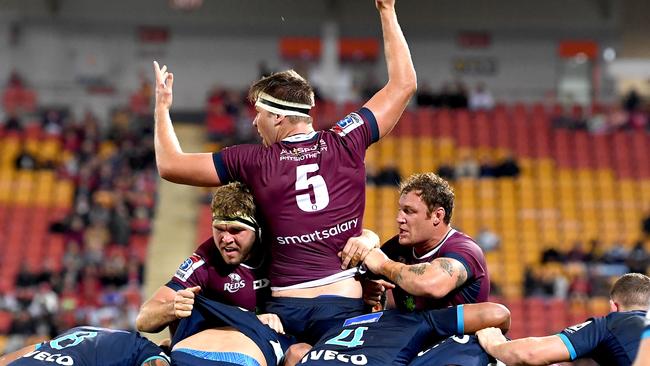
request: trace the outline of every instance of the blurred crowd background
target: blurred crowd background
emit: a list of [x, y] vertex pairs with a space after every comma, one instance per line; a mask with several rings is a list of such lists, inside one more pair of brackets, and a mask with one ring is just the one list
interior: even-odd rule
[[[296, 0], [265, 2], [249, 0], [226, 4], [196, 0], [150, 0], [134, 3], [125, 1], [49, 0], [34, 2], [11, 0], [0, 3], [0, 81], [2, 85], [0, 113], [0, 351], [10, 351], [83, 323], [131, 330], [142, 299], [162, 283], [146, 283], [148, 272], [165, 270], [148, 261], [155, 221], [162, 215], [153, 143], [151, 60], [167, 64], [175, 74], [173, 121], [202, 130], [204, 149], [213, 151], [234, 143], [257, 143], [258, 136], [251, 123], [254, 110], [246, 98], [247, 85], [258, 77], [292, 67], [312, 81], [318, 93], [313, 115], [317, 128], [326, 128], [359, 106], [383, 84], [386, 73], [373, 1], [316, 0], [308, 7]], [[453, 182], [457, 203], [454, 226], [474, 237], [486, 253], [495, 300], [507, 303], [513, 314], [512, 337], [549, 334], [574, 321], [607, 312], [607, 298], [612, 279], [626, 272], [648, 272], [650, 231], [650, 54], [646, 42], [650, 27], [643, 17], [650, 9], [644, 1], [587, 0], [534, 2], [492, 1], [489, 6], [471, 1], [398, 1], [400, 19], [413, 54], [419, 85], [417, 94], [395, 131], [369, 151], [367, 161], [368, 199], [364, 226], [374, 230], [386, 241], [395, 233], [396, 187], [401, 178], [418, 171], [433, 171]], [[196, 189], [197, 219], [173, 230], [190, 230], [196, 237], [193, 247], [210, 233], [205, 191]], [[532, 315], [542, 310], [555, 311], [551, 322]], [[188, 253], [180, 253], [174, 262], [180, 263]]]

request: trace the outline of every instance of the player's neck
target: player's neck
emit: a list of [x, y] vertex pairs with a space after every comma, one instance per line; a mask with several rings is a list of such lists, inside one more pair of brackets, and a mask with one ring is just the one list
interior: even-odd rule
[[296, 135], [303, 134], [308, 134], [314, 131], [312, 124], [302, 123], [296, 123], [294, 124], [289, 124], [285, 129], [281, 135], [283, 139]]
[[420, 245], [414, 247], [414, 252], [418, 257], [422, 256], [440, 246], [445, 240], [449, 235], [452, 229], [450, 225], [445, 225], [435, 232], [431, 239]]

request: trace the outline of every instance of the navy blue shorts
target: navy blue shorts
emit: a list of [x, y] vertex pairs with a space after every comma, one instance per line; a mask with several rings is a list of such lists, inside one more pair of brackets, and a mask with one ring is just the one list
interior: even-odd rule
[[[262, 324], [254, 313], [232, 306], [219, 303], [208, 299], [201, 295], [196, 295], [194, 309], [190, 316], [181, 320], [172, 340], [172, 347], [181, 340], [193, 335], [205, 329], [227, 326], [232, 326], [252, 340], [261, 350], [268, 365], [276, 365], [282, 358], [288, 347], [296, 341], [292, 338], [276, 333], [269, 326]], [[218, 362], [229, 362], [222, 365], [231, 365], [233, 360], [223, 359]], [[196, 357], [200, 351], [191, 352]], [[206, 356], [206, 361], [212, 361]], [[212, 365], [210, 362], [205, 365]]]
[[267, 304], [265, 312], [277, 314], [281, 319], [285, 332], [294, 336], [301, 342], [305, 342], [312, 345], [316, 343], [325, 332], [333, 326], [340, 326], [345, 319], [363, 314], [364, 312], [364, 303], [362, 299], [358, 299], [335, 296], [322, 296], [314, 298], [273, 297]]

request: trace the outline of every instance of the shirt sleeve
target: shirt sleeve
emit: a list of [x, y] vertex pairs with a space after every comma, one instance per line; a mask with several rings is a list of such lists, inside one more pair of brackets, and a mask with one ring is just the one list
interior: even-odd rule
[[480, 262], [476, 256], [479, 255], [476, 250], [466, 245], [463, 245], [456, 248], [452, 251], [441, 253], [440, 257], [444, 257], [451, 258], [457, 260], [462, 263], [466, 270], [468, 275], [467, 278], [470, 279], [474, 277], [475, 272], [475, 268], [480, 267]]
[[425, 318], [432, 328], [433, 335], [444, 337], [455, 335], [460, 335], [464, 333], [464, 309], [462, 304], [457, 306], [450, 307], [443, 309], [425, 311], [421, 313]]
[[568, 327], [558, 334], [568, 350], [572, 360], [585, 356], [591, 352], [607, 337], [608, 333], [605, 318], [592, 318], [583, 323]]
[[162, 349], [152, 342], [142, 336], [138, 336], [137, 340], [140, 344], [140, 352], [138, 352], [138, 359], [135, 365], [140, 366], [149, 361], [158, 359], [165, 361], [169, 366], [170, 362], [169, 357], [164, 353]]
[[207, 274], [205, 270], [206, 265], [204, 259], [199, 255], [195, 253], [184, 261], [181, 264], [170, 281], [165, 285], [176, 291], [185, 288], [197, 286], [205, 287], [206, 279]]
[[344, 141], [348, 141], [351, 146], [357, 151], [360, 152], [364, 151], [373, 143], [377, 142], [379, 138], [379, 129], [374, 114], [368, 108], [361, 108], [359, 111], [348, 114], [347, 116], [336, 123], [330, 130], [342, 137]]
[[259, 173], [258, 168], [262, 159], [264, 146], [260, 145], [235, 145], [224, 149], [217, 153], [213, 153], [213, 162], [221, 184], [227, 184], [233, 181], [239, 181], [244, 183], [248, 183], [250, 178], [249, 175]]

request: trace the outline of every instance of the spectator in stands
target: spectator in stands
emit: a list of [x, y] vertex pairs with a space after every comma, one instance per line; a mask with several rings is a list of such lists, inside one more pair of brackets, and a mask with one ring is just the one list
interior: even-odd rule
[[435, 94], [429, 83], [425, 81], [419, 85], [416, 94], [416, 105], [419, 107], [432, 107], [437, 106], [438, 102]]
[[476, 242], [481, 248], [486, 253], [497, 249], [500, 243], [500, 237], [494, 232], [490, 230], [486, 227], [482, 227], [479, 232], [476, 238]]
[[642, 273], [646, 273], [648, 266], [650, 263], [650, 255], [646, 249], [645, 249], [643, 241], [639, 240], [635, 243], [633, 249], [629, 253], [627, 258], [626, 263], [630, 272]]
[[584, 251], [582, 242], [580, 241], [576, 241], [573, 246], [569, 251], [566, 256], [567, 261], [570, 262], [585, 262], [587, 258], [587, 253]]
[[589, 264], [593, 263], [600, 262], [601, 258], [601, 242], [597, 239], [594, 239], [590, 240], [590, 248], [588, 252], [585, 257], [585, 262]]
[[[373, 249], [366, 257], [364, 263], [371, 272], [385, 277], [397, 286], [392, 291], [396, 308], [406, 311], [441, 308], [446, 306], [486, 301], [490, 290], [489, 281], [484, 255], [479, 246], [468, 236], [455, 230], [451, 225], [454, 203], [454, 192], [446, 181], [432, 173], [413, 174], [400, 185], [399, 211], [397, 216], [400, 232], [381, 247]], [[384, 289], [394, 287], [385, 282], [368, 282], [364, 289], [364, 298], [367, 304], [373, 306], [377, 304]]]
[[590, 318], [586, 322], [566, 328], [558, 334], [544, 337], [532, 337], [508, 341], [499, 329], [489, 328], [477, 332], [480, 344], [490, 354], [507, 365], [524, 364], [544, 365], [556, 362], [572, 361], [583, 356], [590, 357], [600, 365], [629, 365], [635, 359], [641, 334], [645, 325], [645, 317], [650, 299], [650, 277], [637, 273], [623, 275], [613, 286], [610, 293], [610, 312], [606, 317]]
[[376, 185], [381, 186], [398, 186], [401, 180], [401, 176], [398, 169], [396, 165], [393, 161], [389, 161], [378, 171], [373, 180]]
[[230, 139], [233, 136], [235, 129], [234, 121], [231, 115], [226, 112], [225, 104], [212, 104], [206, 117], [206, 126], [210, 141], [228, 144]]
[[8, 117], [5, 121], [4, 126], [4, 130], [6, 131], [10, 131], [19, 132], [23, 130], [23, 127], [20, 119], [17, 114], [13, 113], [8, 113]]
[[465, 85], [462, 81], [458, 80], [453, 84], [448, 100], [449, 108], [454, 109], [468, 109], [468, 94], [467, 89]]
[[648, 210], [642, 220], [641, 225], [642, 231], [646, 237], [646, 238], [650, 238], [650, 210]]
[[443, 179], [450, 181], [454, 181], [456, 177], [455, 176], [455, 171], [454, 167], [444, 162], [439, 165], [436, 174]]
[[546, 248], [542, 253], [541, 262], [543, 264], [553, 262], [558, 262], [562, 263], [566, 261], [565, 255], [558, 250], [554, 244], [549, 244]]
[[491, 92], [488, 90], [483, 82], [479, 82], [474, 90], [470, 93], [469, 102], [469, 108], [472, 110], [490, 110], [494, 108], [495, 102]]
[[520, 172], [520, 168], [516, 160], [512, 154], [508, 154], [496, 167], [496, 177], [510, 177], [514, 178], [519, 176]]
[[496, 169], [495, 164], [492, 158], [488, 155], [485, 155], [480, 158], [479, 164], [480, 168], [480, 172], [479, 174], [480, 178], [491, 178], [496, 177]]
[[637, 90], [633, 88], [626, 94], [623, 100], [623, 108], [630, 114], [639, 110], [641, 106], [641, 101], [642, 103], [641, 97]]
[[51, 109], [44, 113], [43, 117], [41, 121], [41, 125], [43, 130], [47, 135], [56, 136], [60, 136], [63, 131], [63, 119], [60, 113], [57, 110]]
[[459, 162], [456, 164], [454, 176], [458, 179], [463, 178], [468, 178], [475, 179], [479, 177], [480, 173], [480, 167], [477, 161], [468, 153], [466, 153], [461, 157]]
[[619, 241], [617, 241], [603, 254], [602, 261], [607, 264], [611, 264], [620, 265], [624, 264], [627, 258], [628, 253], [623, 244]]
[[38, 167], [37, 161], [35, 157], [26, 147], [24, 143], [21, 143], [20, 149], [14, 161], [14, 165], [16, 170], [36, 170]]

